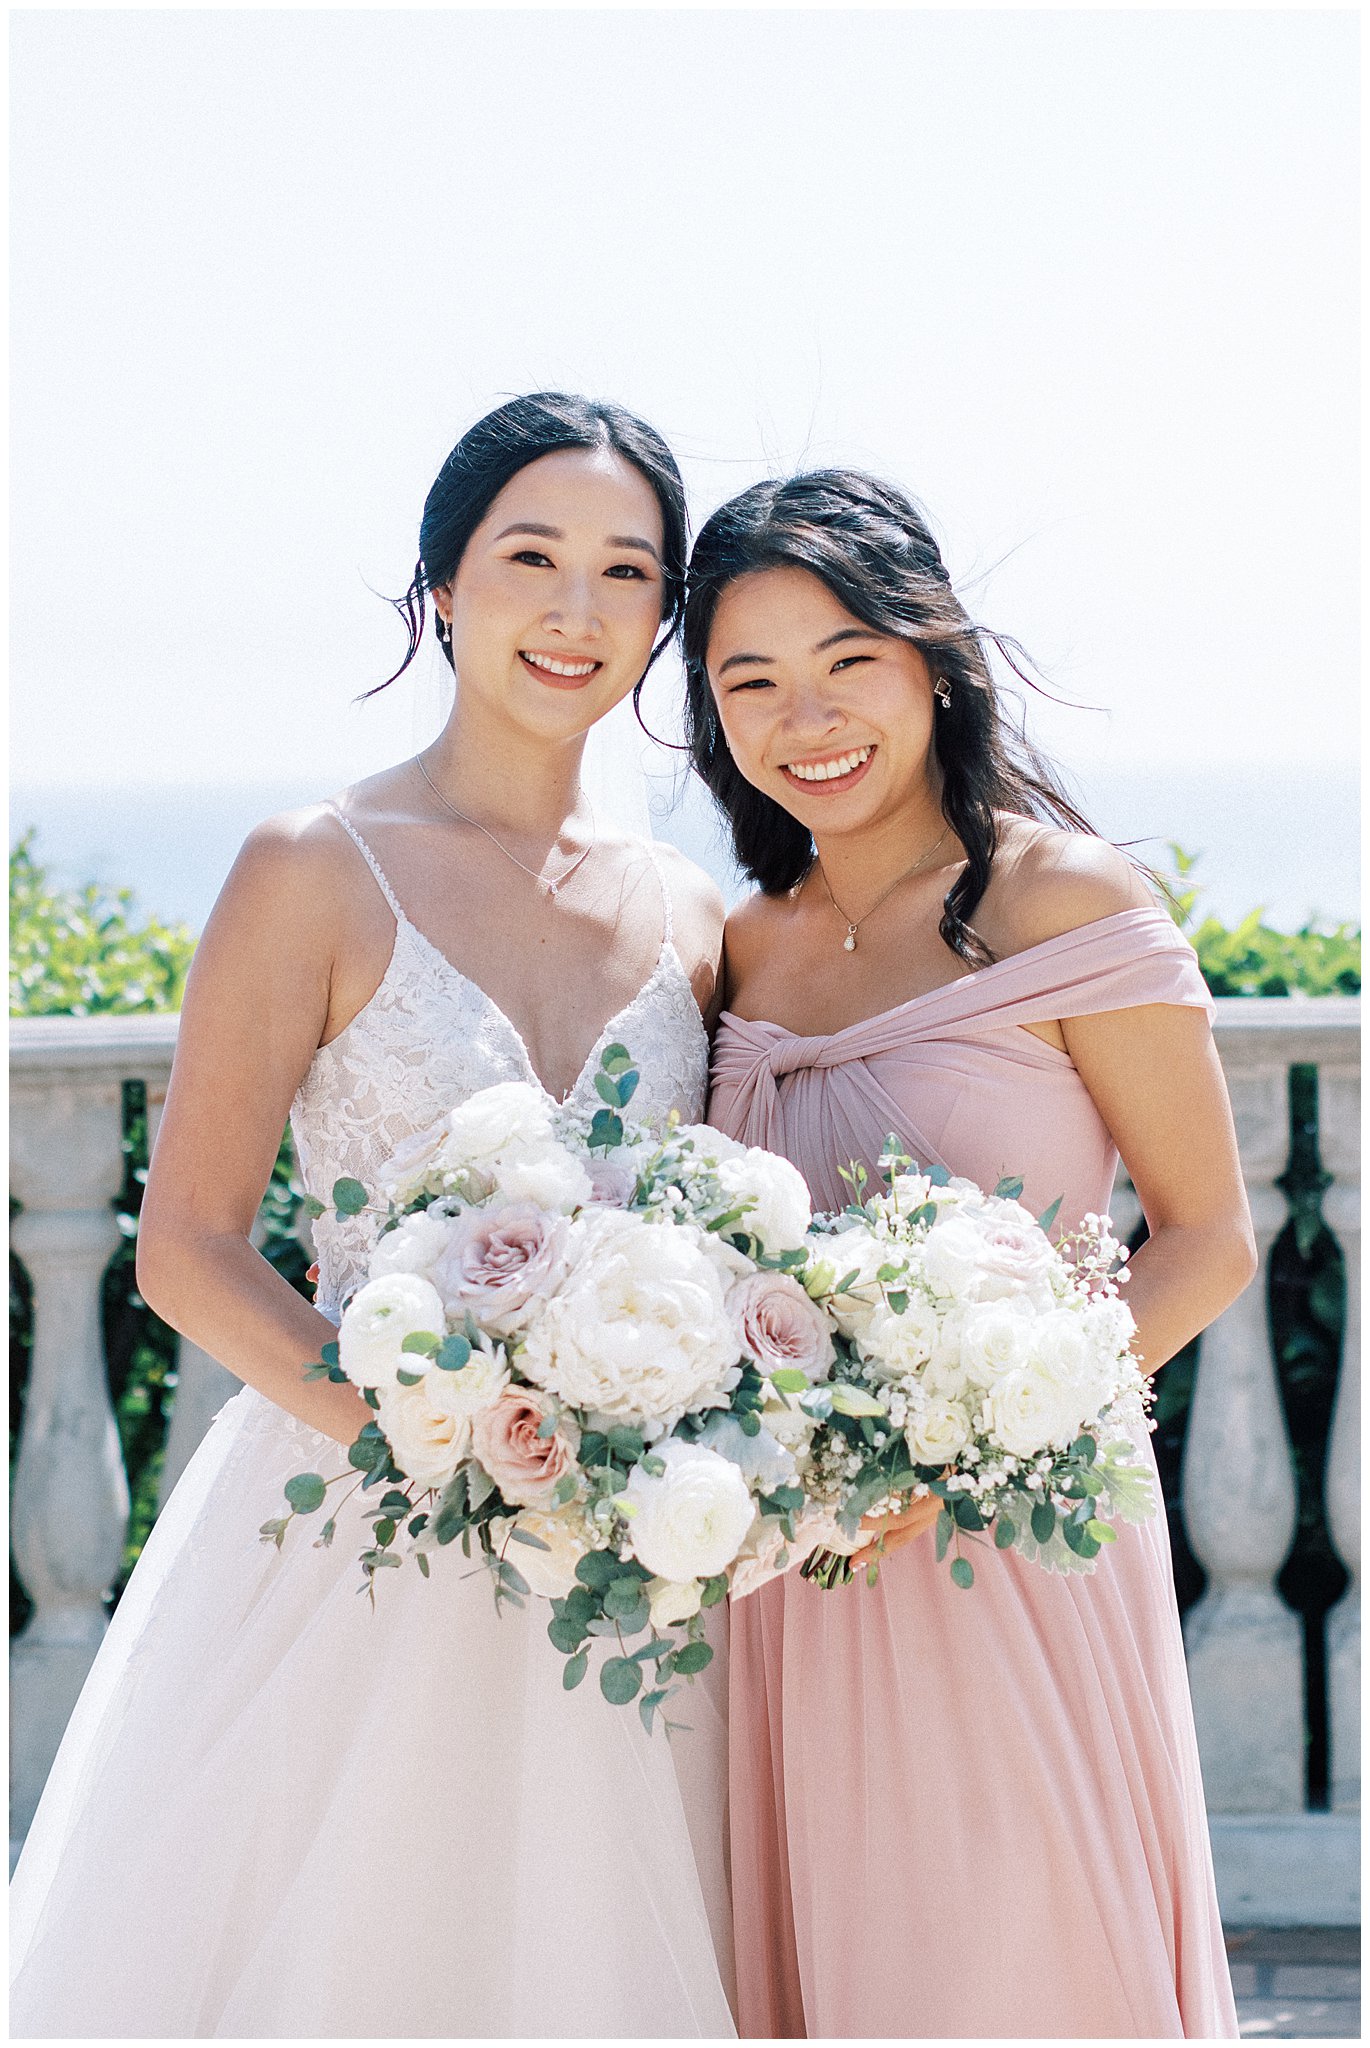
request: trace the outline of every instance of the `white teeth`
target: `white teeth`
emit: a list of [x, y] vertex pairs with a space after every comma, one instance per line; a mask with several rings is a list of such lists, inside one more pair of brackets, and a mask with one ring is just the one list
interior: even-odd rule
[[578, 662], [563, 662], [550, 657], [525, 653], [524, 657], [530, 664], [553, 674], [570, 677], [583, 677], [592, 673], [600, 664], [593, 660]]
[[852, 772], [870, 758], [873, 748], [864, 747], [850, 754], [825, 763], [811, 764], [788, 764], [788, 772], [799, 779], [810, 781], [820, 781], [838, 778]]

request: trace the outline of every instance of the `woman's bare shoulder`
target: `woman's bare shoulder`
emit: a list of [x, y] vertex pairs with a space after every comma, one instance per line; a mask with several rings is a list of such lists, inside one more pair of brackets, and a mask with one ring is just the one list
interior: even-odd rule
[[999, 957], [1021, 951], [1084, 925], [1132, 909], [1157, 907], [1157, 898], [1141, 872], [1121, 850], [1106, 839], [1020, 817], [1002, 820], [1000, 847], [995, 857], [993, 878], [985, 900], [985, 920], [994, 930], [986, 935]]
[[730, 988], [735, 989], [774, 944], [781, 928], [793, 911], [792, 899], [788, 891], [774, 896], [758, 889], [729, 911], [725, 929], [725, 947]]

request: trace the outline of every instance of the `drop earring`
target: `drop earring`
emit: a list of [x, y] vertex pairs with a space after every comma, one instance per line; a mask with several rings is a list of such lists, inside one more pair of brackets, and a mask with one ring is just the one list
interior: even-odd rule
[[950, 708], [951, 698], [950, 685], [944, 677], [940, 677], [934, 685], [934, 694], [943, 710]]

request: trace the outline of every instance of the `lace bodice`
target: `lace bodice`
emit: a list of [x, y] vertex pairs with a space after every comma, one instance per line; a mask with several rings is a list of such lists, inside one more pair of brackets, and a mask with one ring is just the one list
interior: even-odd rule
[[[291, 1125], [300, 1173], [307, 1191], [328, 1206], [312, 1226], [319, 1264], [318, 1307], [333, 1317], [363, 1276], [380, 1218], [372, 1214], [340, 1219], [331, 1208], [332, 1187], [344, 1175], [373, 1188], [378, 1167], [403, 1140], [429, 1128], [460, 1099], [497, 1082], [520, 1080], [542, 1088], [520, 1033], [490, 997], [458, 969], [407, 919], [374, 854], [346, 819], [336, 814], [369, 866], [396, 920], [395, 944], [384, 977], [370, 1000], [335, 1039], [318, 1050], [292, 1105]], [[654, 971], [632, 1001], [607, 1021], [564, 1103], [591, 1114], [598, 1102], [592, 1083], [602, 1051], [617, 1039], [629, 1047], [641, 1076], [631, 1113], [644, 1122], [661, 1123], [673, 1107], [690, 1122], [702, 1117], [707, 1077], [707, 1039], [689, 979], [672, 942], [671, 902], [663, 880], [664, 932]]]

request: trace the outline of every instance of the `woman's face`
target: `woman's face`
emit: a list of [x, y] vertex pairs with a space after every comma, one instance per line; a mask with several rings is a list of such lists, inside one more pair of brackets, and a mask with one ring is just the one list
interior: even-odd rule
[[741, 774], [819, 837], [862, 829], [925, 797], [929, 787], [934, 711], [931, 671], [922, 653], [908, 641], [872, 630], [851, 614], [817, 576], [794, 566], [749, 572], [726, 587], [716, 607], [706, 661], [724, 734]]
[[453, 663], [463, 693], [473, 692], [525, 729], [548, 738], [567, 738], [587, 729], [633, 689], [646, 667], [663, 614], [663, 518], [655, 492], [641, 472], [611, 449], [556, 451], [523, 467], [500, 492], [469, 541], [452, 585], [433, 594], [440, 613], [451, 623]]

